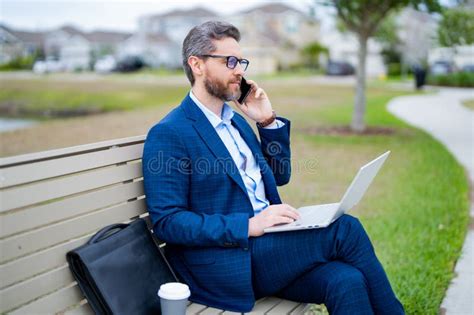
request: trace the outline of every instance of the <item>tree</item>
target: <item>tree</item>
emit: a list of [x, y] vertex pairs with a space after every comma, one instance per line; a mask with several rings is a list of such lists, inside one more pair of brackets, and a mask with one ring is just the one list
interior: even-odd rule
[[396, 21], [396, 14], [393, 13], [388, 16], [382, 21], [374, 35], [374, 38], [383, 46], [381, 53], [384, 63], [387, 67], [388, 71], [388, 75], [400, 75], [401, 71], [401, 63], [402, 59], [401, 46], [401, 42], [397, 32], [398, 28]]
[[474, 10], [471, 10], [460, 7], [446, 10], [442, 13], [442, 19], [439, 25], [438, 32], [438, 40], [440, 45], [443, 46], [451, 47], [459, 45], [468, 45], [474, 43]]
[[319, 58], [321, 54], [328, 55], [328, 48], [322, 45], [318, 42], [312, 42], [302, 48], [300, 52], [301, 55], [305, 61], [305, 64], [311, 68], [315, 69], [319, 67]]
[[323, 4], [335, 6], [338, 16], [349, 30], [356, 34], [359, 43], [358, 58], [358, 65], [356, 75], [357, 79], [354, 111], [351, 125], [352, 131], [361, 132], [365, 129], [365, 121], [364, 121], [366, 102], [365, 92], [366, 90], [366, 67], [367, 47], [368, 39], [374, 35], [383, 19], [395, 10], [411, 5], [417, 9], [424, 10], [431, 12], [441, 12], [441, 6], [438, 0], [333, 0], [329, 2], [323, 2]]

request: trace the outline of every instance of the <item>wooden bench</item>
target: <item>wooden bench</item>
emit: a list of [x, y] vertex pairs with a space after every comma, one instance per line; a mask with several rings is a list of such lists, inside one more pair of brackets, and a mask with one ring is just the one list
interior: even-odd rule
[[[73, 277], [66, 262], [65, 256], [68, 251], [83, 244], [100, 228], [113, 223], [128, 222], [134, 218], [147, 216], [142, 176], [141, 159], [145, 136], [132, 137], [0, 159], [0, 313], [23, 314], [93, 314]], [[251, 314], [303, 314], [307, 309], [307, 305], [269, 297], [258, 301]], [[190, 302], [187, 314], [237, 314]]]

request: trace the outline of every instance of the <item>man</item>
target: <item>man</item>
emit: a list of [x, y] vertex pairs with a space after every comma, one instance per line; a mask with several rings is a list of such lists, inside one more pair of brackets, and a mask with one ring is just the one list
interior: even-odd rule
[[[345, 214], [327, 228], [280, 233], [264, 234], [264, 228], [283, 223], [291, 223], [300, 216], [292, 206], [282, 203], [276, 187], [287, 184], [290, 178], [290, 121], [281, 117], [276, 118], [267, 94], [255, 82], [247, 80], [253, 86], [250, 94], [242, 105], [236, 101], [240, 95], [240, 81], [250, 61], [243, 59], [239, 43], [240, 33], [234, 26], [221, 22], [207, 22], [192, 29], [183, 42], [183, 66], [192, 87], [182, 103], [150, 130], [146, 140], [143, 158], [143, 168], [146, 199], [155, 234], [167, 243], [167, 255], [172, 266], [182, 280], [190, 286], [192, 301], [222, 309], [241, 312], [250, 312], [256, 300], [264, 296], [275, 295], [295, 301], [325, 303], [331, 314], [403, 314], [403, 308], [393, 293], [384, 271], [363, 228], [357, 219]], [[260, 142], [246, 121], [226, 103], [231, 101], [252, 121], [257, 123]]]

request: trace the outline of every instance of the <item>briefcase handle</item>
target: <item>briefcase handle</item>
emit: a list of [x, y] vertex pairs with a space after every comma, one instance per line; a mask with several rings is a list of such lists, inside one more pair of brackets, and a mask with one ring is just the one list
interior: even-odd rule
[[114, 230], [121, 230], [129, 226], [129, 224], [119, 223], [115, 224], [113, 224], [105, 227], [98, 231], [87, 243], [87, 244], [91, 244], [96, 243], [114, 234], [119, 231], [117, 231], [113, 233], [109, 233]]

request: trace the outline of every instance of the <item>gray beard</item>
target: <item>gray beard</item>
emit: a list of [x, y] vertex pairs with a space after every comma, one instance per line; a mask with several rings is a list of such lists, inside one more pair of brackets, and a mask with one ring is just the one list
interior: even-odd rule
[[230, 101], [238, 99], [240, 96], [240, 90], [238, 93], [234, 94], [226, 89], [226, 87], [220, 82], [214, 82], [210, 80], [206, 77], [204, 80], [204, 85], [207, 92], [211, 95], [224, 101]]

